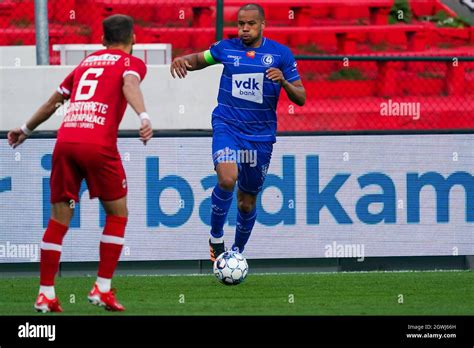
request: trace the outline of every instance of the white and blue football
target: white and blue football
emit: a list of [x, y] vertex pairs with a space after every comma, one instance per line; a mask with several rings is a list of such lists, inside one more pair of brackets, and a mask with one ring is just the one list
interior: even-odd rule
[[244, 281], [248, 273], [248, 265], [246, 260], [243, 255], [235, 251], [230, 251], [230, 250], [223, 253], [217, 257], [214, 263], [213, 268], [214, 274], [218, 280], [222, 283], [226, 285], [237, 285]]

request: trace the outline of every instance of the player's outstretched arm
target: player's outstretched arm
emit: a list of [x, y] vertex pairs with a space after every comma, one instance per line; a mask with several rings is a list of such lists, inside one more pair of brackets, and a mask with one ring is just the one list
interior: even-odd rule
[[125, 97], [128, 103], [129, 103], [140, 118], [141, 122], [140, 133], [140, 140], [145, 144], [153, 137], [153, 132], [150, 118], [146, 112], [144, 99], [142, 92], [140, 88], [140, 82], [138, 78], [134, 75], [125, 75], [122, 89]]
[[57, 92], [54, 93], [47, 102], [42, 105], [33, 115], [28, 121], [19, 128], [14, 129], [9, 132], [7, 136], [9, 145], [15, 148], [24, 142], [29, 135], [40, 125], [49, 119], [55, 112], [62, 105], [65, 100], [64, 96]]
[[170, 71], [173, 78], [177, 77], [182, 78], [186, 77], [188, 71], [200, 70], [212, 64], [208, 62], [205, 58], [205, 52], [201, 52], [179, 57], [174, 59], [170, 67]]

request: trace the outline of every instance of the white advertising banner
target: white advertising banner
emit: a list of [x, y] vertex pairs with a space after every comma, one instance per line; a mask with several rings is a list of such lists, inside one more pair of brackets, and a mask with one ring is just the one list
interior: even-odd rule
[[[357, 136], [297, 136], [279, 137], [275, 146], [264, 189], [258, 200], [258, 218], [244, 254], [249, 258], [309, 258], [342, 257], [456, 255], [474, 255], [474, 135], [361, 135]], [[190, 260], [209, 259], [208, 242], [210, 214], [210, 195], [217, 180], [211, 158], [211, 138], [204, 137], [153, 138], [145, 147], [138, 139], [119, 138], [119, 147], [128, 179], [129, 194], [128, 198], [129, 218], [121, 260]], [[0, 263], [39, 261], [39, 245], [49, 218], [49, 208], [51, 157], [55, 139], [30, 139], [15, 150], [9, 148], [5, 140], [0, 142]], [[86, 184], [83, 182], [81, 201], [76, 207], [70, 230], [64, 240], [62, 261], [97, 261], [99, 256], [99, 246], [105, 215], [97, 200], [89, 200]], [[225, 239], [228, 246], [232, 244], [235, 229], [236, 201], [235, 196], [225, 229]]]

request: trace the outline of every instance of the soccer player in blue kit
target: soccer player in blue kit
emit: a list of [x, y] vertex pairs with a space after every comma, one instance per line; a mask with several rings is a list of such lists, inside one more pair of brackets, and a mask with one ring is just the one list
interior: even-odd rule
[[214, 187], [212, 195], [211, 226], [209, 243], [212, 262], [225, 250], [223, 229], [233, 197], [234, 185], [238, 182], [237, 201], [238, 209], [235, 239], [232, 250], [243, 252], [256, 220], [256, 204], [257, 194], [261, 191], [270, 162], [273, 146], [276, 140], [277, 121], [276, 112], [279, 95], [282, 87], [291, 101], [300, 106], [305, 105], [306, 93], [297, 70], [297, 64], [289, 48], [263, 36], [265, 21], [263, 8], [256, 4], [247, 4], [238, 10], [238, 38], [222, 40], [212, 45], [209, 50], [176, 58], [170, 68], [173, 77], [185, 78], [187, 71], [199, 70], [211, 65], [220, 63], [224, 65], [219, 87], [218, 104], [212, 114], [213, 139], [212, 150], [214, 165], [218, 178], [218, 184]]

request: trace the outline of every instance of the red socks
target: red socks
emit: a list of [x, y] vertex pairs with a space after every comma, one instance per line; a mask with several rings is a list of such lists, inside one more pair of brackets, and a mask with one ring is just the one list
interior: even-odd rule
[[120, 257], [124, 242], [125, 229], [127, 222], [127, 218], [123, 217], [107, 215], [106, 218], [106, 222], [100, 244], [100, 259], [98, 273], [98, 277], [107, 279], [111, 279], [112, 277]]
[[[98, 276], [107, 279], [111, 279], [121, 254], [124, 242], [125, 229], [128, 218], [110, 215], [106, 217], [106, 222], [100, 244], [100, 258]], [[41, 244], [40, 281], [40, 286], [54, 286], [54, 279], [59, 267], [61, 253], [63, 240], [67, 232], [68, 227], [54, 220], [50, 219]]]
[[40, 276], [40, 285], [45, 286], [53, 286], [55, 276], [58, 270], [62, 247], [63, 238], [67, 232], [68, 227], [54, 220], [50, 219], [41, 244]]

